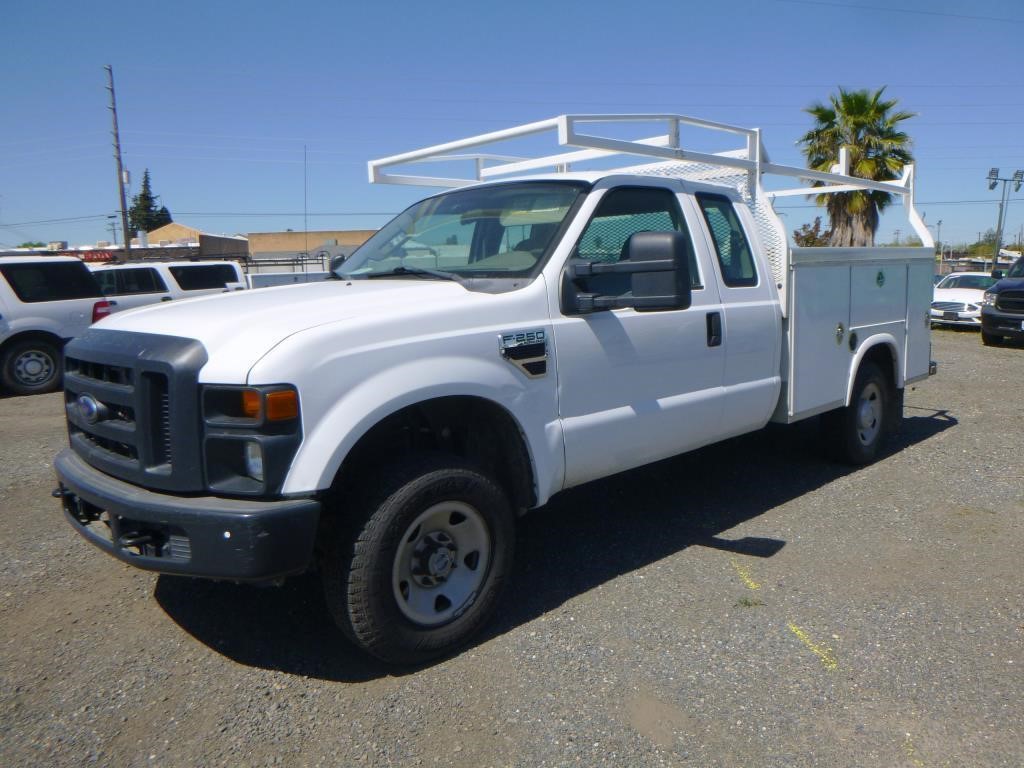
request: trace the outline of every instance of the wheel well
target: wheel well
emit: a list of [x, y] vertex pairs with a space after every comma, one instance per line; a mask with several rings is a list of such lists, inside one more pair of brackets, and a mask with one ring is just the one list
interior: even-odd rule
[[0, 343], [0, 355], [4, 354], [11, 346], [26, 341], [36, 340], [45, 341], [54, 345], [58, 351], [62, 349], [65, 343], [64, 339], [51, 333], [44, 331], [24, 331], [13, 336]]
[[478, 465], [500, 484], [508, 495], [514, 508], [525, 509], [534, 506], [536, 499], [531, 462], [524, 438], [515, 419], [501, 406], [482, 398], [467, 396], [454, 396], [434, 399], [409, 406], [387, 417], [370, 429], [357, 443], [345, 458], [332, 486], [335, 491], [345, 495], [359, 479], [374, 474], [379, 467], [405, 454], [428, 451], [438, 451], [458, 456]]
[[882, 343], [874, 346], [867, 351], [861, 361], [860, 366], [866, 361], [870, 361], [879, 367], [895, 394], [896, 388], [896, 368], [895, 353], [888, 344]]

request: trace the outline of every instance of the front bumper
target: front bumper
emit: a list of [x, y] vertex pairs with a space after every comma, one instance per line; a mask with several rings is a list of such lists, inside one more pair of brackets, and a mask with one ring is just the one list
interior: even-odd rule
[[268, 581], [305, 570], [311, 563], [321, 507], [319, 500], [306, 498], [271, 501], [179, 496], [153, 492], [109, 476], [92, 467], [68, 448], [56, 457], [55, 468], [60, 487], [54, 493], [61, 498], [66, 519], [84, 538], [109, 554], [135, 567], [156, 572], [241, 581]]
[[953, 312], [930, 309], [930, 320], [933, 325], [943, 325], [978, 328], [981, 324], [981, 310]]
[[985, 333], [995, 336], [1007, 336], [1019, 339], [1024, 338], [1024, 315], [1017, 313], [1008, 313], [986, 306], [982, 312], [982, 328]]

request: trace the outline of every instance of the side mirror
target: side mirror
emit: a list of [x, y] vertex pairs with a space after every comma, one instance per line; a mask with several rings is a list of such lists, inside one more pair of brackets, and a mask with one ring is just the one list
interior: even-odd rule
[[[577, 261], [569, 264], [563, 279], [563, 306], [570, 312], [583, 313], [616, 308], [632, 308], [639, 312], [687, 309], [691, 303], [690, 259], [692, 244], [688, 236], [678, 232], [637, 232], [630, 236], [625, 248], [625, 258], [615, 263]], [[574, 284], [574, 280], [604, 274], [631, 274], [631, 290], [623, 295], [609, 296], [579, 291]]]
[[997, 280], [1001, 280], [1004, 276], [1004, 271], [1001, 269], [993, 269], [991, 273], [991, 277]]

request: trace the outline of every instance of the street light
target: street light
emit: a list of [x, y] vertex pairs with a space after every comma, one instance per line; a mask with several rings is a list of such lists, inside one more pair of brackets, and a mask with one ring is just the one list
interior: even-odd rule
[[998, 168], [992, 167], [986, 177], [989, 183], [989, 190], [994, 190], [1000, 180], [1003, 184], [999, 208], [993, 255], [993, 270], [997, 265], [1001, 245], [1004, 220], [1004, 212], [1008, 199], [1008, 191], [1007, 184], [1012, 181], [1014, 185], [1014, 192], [1019, 192], [1024, 179], [1024, 169], [1017, 169], [1011, 178], [1000, 177]]

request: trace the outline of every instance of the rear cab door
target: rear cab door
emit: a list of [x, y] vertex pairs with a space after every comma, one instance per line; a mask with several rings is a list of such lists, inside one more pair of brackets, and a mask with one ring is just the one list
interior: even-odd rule
[[691, 200], [699, 212], [700, 234], [704, 239], [718, 281], [722, 304], [722, 343], [726, 351], [723, 379], [723, 403], [722, 438], [738, 435], [764, 427], [777, 404], [781, 387], [782, 317], [778, 294], [759, 245], [756, 225], [748, 208], [733, 191], [714, 187], [695, 187]]

